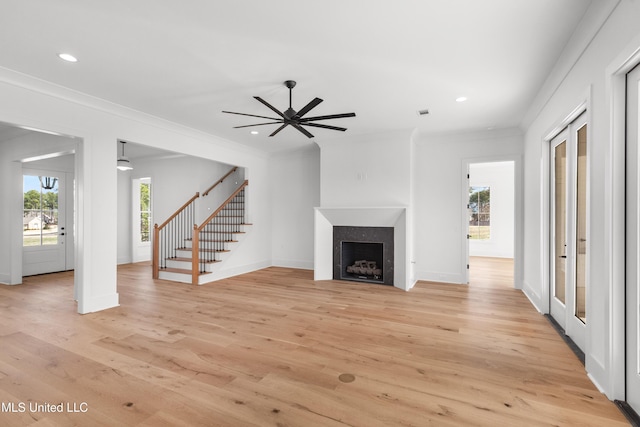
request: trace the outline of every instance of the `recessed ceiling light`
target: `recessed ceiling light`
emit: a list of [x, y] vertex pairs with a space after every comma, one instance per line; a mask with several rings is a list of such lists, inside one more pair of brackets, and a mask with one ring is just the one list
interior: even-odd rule
[[78, 62], [78, 59], [74, 56], [70, 54], [66, 53], [59, 53], [58, 56], [61, 59], [68, 62], [72, 62], [73, 63]]
[[423, 115], [427, 115], [429, 114], [429, 110], [427, 109], [421, 109], [423, 110], [419, 110], [418, 109], [417, 114], [421, 116]]
[[457, 98], [456, 97], [456, 102], [460, 103], [463, 102], [467, 101], [467, 97], [462, 96]]
[[251, 132], [252, 135], [256, 135], [260, 133], [259, 132], [254, 130], [252, 131]]

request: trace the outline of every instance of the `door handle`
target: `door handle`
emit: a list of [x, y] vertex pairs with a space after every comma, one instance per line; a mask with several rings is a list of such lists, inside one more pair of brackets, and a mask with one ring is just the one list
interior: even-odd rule
[[66, 234], [63, 232], [59, 234], [62, 236], [63, 236]]
[[559, 258], [567, 259], [566, 258], [568, 257], [565, 255], [560, 255]]

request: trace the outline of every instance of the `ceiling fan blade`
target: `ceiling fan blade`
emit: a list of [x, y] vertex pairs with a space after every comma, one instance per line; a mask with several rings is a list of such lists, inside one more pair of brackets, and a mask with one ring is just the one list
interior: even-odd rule
[[313, 138], [314, 136], [300, 125], [300, 124], [295, 123], [291, 123], [292, 126], [309, 138]]
[[314, 108], [324, 100], [321, 99], [316, 97], [311, 101], [304, 107], [299, 111], [297, 113], [295, 117], [300, 118], [310, 111], [310, 110]]
[[235, 128], [244, 128], [249, 127], [267, 125], [284, 123], [283, 122], [281, 119], [280, 121], [270, 122], [254, 124], [238, 126], [232, 127]]
[[279, 118], [269, 117], [257, 115], [243, 113], [227, 111], [221, 111], [224, 113], [239, 115], [252, 117], [268, 119], [273, 120], [280, 120]]
[[331, 126], [327, 125], [312, 123], [308, 122], [303, 124], [305, 125], [303, 126], [311, 126], [321, 128], [334, 130], [339, 131], [345, 131], [348, 129], [341, 127]]
[[337, 114], [321, 116], [302, 118], [298, 121], [302, 122], [306, 122], [318, 120], [324, 120], [340, 118], [355, 117], [355, 113], [345, 113], [341, 114]]
[[270, 104], [261, 98], [257, 96], [254, 96], [254, 98], [266, 106], [277, 114], [281, 117], [286, 119], [286, 118], [283, 113], [278, 110]]
[[287, 126], [288, 126], [288, 123], [285, 123], [277, 129], [272, 133], [268, 136], [271, 137], [273, 137], [274, 136], [282, 130]]

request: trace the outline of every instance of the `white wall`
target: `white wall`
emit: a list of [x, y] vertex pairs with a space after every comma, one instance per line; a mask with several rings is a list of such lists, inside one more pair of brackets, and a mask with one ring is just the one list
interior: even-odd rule
[[131, 171], [118, 171], [117, 176], [117, 195], [118, 199], [117, 204], [117, 263], [122, 264], [131, 263], [133, 258], [132, 245], [132, 228], [133, 224], [132, 213], [132, 200]]
[[490, 240], [480, 240], [470, 239], [469, 244], [469, 252], [470, 256], [514, 258], [514, 239], [515, 187], [514, 161], [506, 162], [472, 163], [469, 168], [471, 186], [489, 186], [491, 200], [490, 209]]
[[373, 135], [347, 137], [321, 142], [321, 207], [372, 207], [409, 206], [411, 202], [411, 131], [399, 131]]
[[320, 206], [320, 151], [315, 144], [307, 149], [291, 153], [272, 156], [270, 163], [270, 169], [272, 186], [271, 193], [273, 226], [272, 231], [272, 261], [274, 265], [295, 268], [314, 269], [314, 207]]
[[[611, 125], [611, 67], [640, 48], [640, 2], [633, 0], [621, 0], [617, 5], [604, 24], [593, 32], [578, 30], [573, 40], [567, 47], [562, 60], [541, 91], [526, 119], [525, 152], [525, 243], [524, 292], [541, 311], [548, 312], [548, 241], [546, 232], [548, 226], [548, 144], [544, 138], [580, 104], [586, 103], [589, 118], [588, 153], [589, 184], [588, 203], [588, 233], [589, 249], [587, 307], [586, 368], [594, 382], [612, 398], [624, 399], [624, 382], [614, 380], [620, 377], [620, 353], [624, 361], [624, 341], [619, 341], [618, 328], [613, 329], [612, 324], [620, 325], [619, 316], [624, 316], [624, 308], [612, 310], [612, 296], [615, 291], [612, 279], [612, 240], [624, 237], [612, 235], [611, 194], [614, 190], [611, 184], [614, 171], [611, 166], [612, 136], [614, 130]], [[594, 2], [592, 7], [604, 7], [605, 2]]]
[[[242, 249], [227, 260], [227, 274], [233, 274], [269, 266], [271, 251], [271, 223], [261, 221], [262, 217], [270, 218], [269, 181], [266, 157], [231, 142], [81, 94], [0, 67], [0, 121], [71, 135], [79, 138], [76, 149], [77, 211], [76, 268], [75, 275], [78, 291], [78, 312], [86, 313], [119, 305], [116, 276], [118, 245], [114, 231], [117, 226], [117, 204], [118, 182], [115, 165], [117, 157], [117, 139], [133, 141], [167, 150], [245, 167], [250, 184], [247, 192], [250, 203], [249, 219], [254, 225], [244, 241]], [[21, 204], [21, 190], [15, 192], [12, 205], [0, 209], [0, 244], [3, 248], [0, 260], [0, 273], [4, 278], [15, 275], [14, 261], [15, 249], [7, 249], [7, 239], [17, 242], [19, 235], [11, 236], [8, 220], [11, 210], [18, 212]], [[8, 169], [0, 168], [0, 196], [3, 200], [10, 192], [6, 185], [13, 185], [16, 166], [7, 160]]]
[[466, 167], [468, 163], [515, 159], [521, 157], [523, 137], [519, 129], [507, 129], [455, 135], [430, 136], [422, 135], [416, 137], [415, 155], [416, 159], [414, 190], [414, 243], [415, 279], [453, 283], [466, 283], [466, 243], [467, 221], [466, 204], [469, 198], [464, 196], [468, 191], [466, 177]]

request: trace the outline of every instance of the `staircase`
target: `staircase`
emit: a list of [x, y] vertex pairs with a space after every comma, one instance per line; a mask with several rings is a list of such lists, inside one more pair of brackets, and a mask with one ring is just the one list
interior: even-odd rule
[[[212, 214], [199, 225], [195, 223], [196, 212], [195, 204], [200, 196], [198, 192], [190, 199], [163, 224], [154, 226], [153, 278], [195, 284], [203, 284], [217, 279], [214, 274], [217, 265], [224, 261], [235, 245], [241, 241], [249, 225], [245, 221], [245, 199], [248, 180], [245, 180]], [[234, 168], [203, 194], [206, 195], [238, 168]]]

